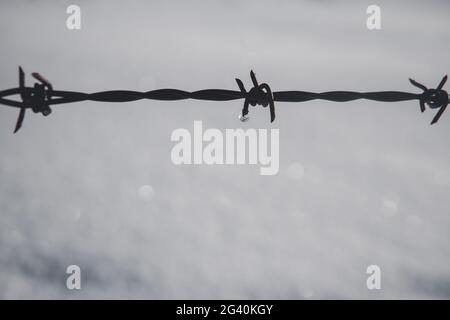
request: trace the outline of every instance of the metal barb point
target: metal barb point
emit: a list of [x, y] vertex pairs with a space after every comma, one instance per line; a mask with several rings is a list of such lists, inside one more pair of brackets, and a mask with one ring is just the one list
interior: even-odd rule
[[430, 124], [432, 125], [438, 122], [440, 118], [446, 109], [449, 103], [449, 96], [448, 92], [442, 89], [448, 78], [446, 74], [435, 89], [429, 89], [425, 86], [412, 79], [409, 79], [411, 84], [423, 90], [423, 93], [419, 96], [419, 101], [421, 112], [425, 112], [425, 104], [431, 109], [440, 109], [436, 114], [432, 120]]
[[239, 88], [241, 92], [245, 98], [244, 104], [240, 118], [244, 122], [249, 119], [247, 115], [249, 111], [248, 109], [249, 105], [255, 106], [258, 105], [265, 107], [270, 106], [270, 118], [272, 123], [275, 119], [275, 111], [274, 98], [270, 86], [266, 83], [259, 84], [256, 78], [255, 74], [252, 69], [250, 72], [250, 77], [254, 86], [247, 92], [241, 80], [240, 79], [236, 79]]
[[32, 73], [32, 77], [39, 81], [39, 83], [35, 83], [33, 88], [27, 88], [25, 85], [25, 74], [21, 66], [19, 66], [19, 86], [18, 90], [22, 101], [19, 105], [20, 109], [19, 115], [17, 119], [15, 128], [14, 133], [18, 132], [22, 126], [25, 116], [27, 108], [31, 108], [33, 112], [42, 114], [46, 116], [50, 115], [52, 111], [50, 107], [50, 101], [52, 97], [53, 89], [51, 83], [38, 73]]

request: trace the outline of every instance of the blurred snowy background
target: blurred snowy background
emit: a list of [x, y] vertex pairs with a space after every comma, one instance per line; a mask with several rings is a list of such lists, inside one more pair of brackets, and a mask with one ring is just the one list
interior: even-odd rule
[[[385, 103], [362, 101], [343, 103], [315, 101], [298, 104], [278, 103], [276, 123], [268, 124], [268, 110], [252, 109], [250, 122], [243, 124], [237, 120], [243, 101], [222, 102], [190, 101], [167, 102], [143, 101], [120, 104], [85, 102], [57, 107], [48, 119], [29, 112], [20, 133], [12, 135], [18, 109], [0, 107], [0, 299], [24, 298], [210, 298], [318, 298], [450, 298], [450, 110], [431, 128], [432, 111], [420, 114], [418, 102]], [[237, 88], [234, 78], [239, 77], [250, 87], [249, 69], [254, 69], [260, 82], [268, 82], [274, 91], [295, 89], [313, 91], [342, 90], [368, 91], [391, 90], [419, 92], [407, 82], [409, 76], [431, 87], [450, 71], [450, 2], [444, 1], [222, 1], [0, 1], [0, 89], [17, 86], [17, 67], [21, 64], [28, 75], [37, 70], [50, 79], [56, 89], [93, 92], [113, 89], [148, 90], [165, 87], [192, 90], [207, 88]], [[204, 128], [280, 128], [280, 170], [277, 176], [259, 176], [259, 166], [174, 166], [170, 159], [172, 130], [182, 127], [192, 129], [194, 120], [203, 120]], [[72, 3], [82, 7], [82, 30], [70, 32], [66, 27], [66, 7]], [[82, 291], [66, 290], [66, 269], [71, 263], [82, 267]], [[372, 3], [381, 6], [382, 31], [369, 31], [366, 27], [366, 7]], [[373, 263], [382, 267], [381, 291], [366, 289], [366, 268]]]

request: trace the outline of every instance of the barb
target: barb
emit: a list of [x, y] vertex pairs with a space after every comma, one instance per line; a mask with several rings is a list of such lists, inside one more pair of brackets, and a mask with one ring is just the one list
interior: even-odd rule
[[[449, 103], [449, 94], [442, 88], [448, 79], [446, 75], [435, 89], [430, 89], [414, 80], [410, 79], [411, 84], [423, 90], [421, 94], [396, 91], [367, 92], [335, 91], [317, 93], [302, 91], [283, 91], [273, 92], [267, 83], [259, 84], [253, 71], [249, 73], [254, 86], [247, 92], [242, 80], [235, 78], [240, 91], [221, 89], [208, 89], [191, 92], [175, 89], [160, 89], [146, 92], [128, 91], [124, 90], [106, 91], [94, 93], [88, 93], [54, 90], [50, 82], [38, 73], [31, 73], [37, 81], [33, 87], [25, 87], [25, 75], [21, 67], [19, 67], [19, 87], [0, 91], [0, 104], [20, 109], [14, 132], [15, 134], [21, 127], [25, 117], [26, 110], [30, 109], [35, 113], [40, 113], [47, 117], [53, 111], [49, 106], [84, 101], [117, 102], [127, 102], [145, 99], [171, 101], [189, 99], [216, 101], [226, 101], [244, 99], [244, 106], [239, 117], [242, 122], [249, 121], [249, 105], [254, 106], [259, 105], [265, 108], [269, 106], [271, 123], [275, 120], [275, 102], [302, 102], [319, 99], [338, 102], [342, 102], [363, 99], [385, 102], [393, 102], [413, 100], [419, 100], [420, 110], [424, 113], [426, 104], [430, 109], [439, 109], [431, 123], [435, 123], [439, 120]], [[5, 98], [14, 95], [20, 95], [22, 102]]]

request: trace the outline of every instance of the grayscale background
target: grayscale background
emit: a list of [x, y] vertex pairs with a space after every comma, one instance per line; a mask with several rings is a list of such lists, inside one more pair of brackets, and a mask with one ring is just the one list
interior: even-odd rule
[[[361, 100], [345, 103], [318, 101], [277, 104], [277, 120], [270, 125], [268, 109], [252, 108], [250, 122], [243, 124], [237, 119], [243, 101], [213, 102], [187, 100], [174, 102], [143, 101], [120, 104], [84, 102], [56, 107], [48, 119], [29, 112], [19, 134], [12, 133], [19, 110], [0, 105], [0, 299], [82, 298], [217, 299], [382, 299], [450, 298], [450, 112], [445, 113], [437, 125], [429, 126], [435, 110], [420, 114], [418, 102], [381, 103]], [[238, 89], [233, 78], [240, 77], [250, 87], [249, 70], [254, 69], [260, 81], [269, 83], [273, 90], [298, 90], [315, 91], [344, 90], [367, 91], [393, 90], [420, 92], [408, 83], [409, 76], [433, 88], [450, 69], [450, 2], [444, 1], [246, 1], [0, 1], [0, 89], [18, 86], [18, 64], [27, 72], [28, 85], [33, 83], [29, 74], [36, 70], [51, 80], [55, 89], [92, 92], [112, 89], [149, 90], [157, 88], [201, 89], [208, 88]], [[280, 170], [277, 176], [259, 176], [259, 166], [175, 166], [170, 159], [172, 130], [180, 127], [192, 130], [194, 120], [203, 120], [204, 128], [280, 128]], [[82, 7], [82, 30], [73, 32], [66, 28], [66, 7], [72, 3]], [[382, 30], [370, 32], [366, 27], [366, 7], [372, 3], [381, 6]], [[82, 291], [66, 290], [66, 267], [72, 264], [81, 266]], [[366, 267], [372, 264], [381, 266], [381, 291], [366, 289]]]

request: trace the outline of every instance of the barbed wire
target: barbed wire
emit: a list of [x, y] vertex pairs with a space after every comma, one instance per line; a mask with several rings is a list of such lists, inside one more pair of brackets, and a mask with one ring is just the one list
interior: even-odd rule
[[[49, 106], [84, 101], [115, 102], [130, 102], [144, 99], [170, 101], [189, 99], [217, 101], [227, 101], [241, 99], [245, 99], [243, 108], [239, 118], [244, 122], [249, 120], [249, 106], [256, 106], [269, 107], [271, 123], [275, 120], [275, 102], [303, 102], [317, 99], [338, 102], [345, 102], [354, 100], [363, 99], [385, 102], [395, 102], [413, 100], [418, 100], [421, 112], [425, 112], [425, 106], [434, 109], [439, 109], [430, 124], [435, 124], [439, 120], [449, 103], [449, 94], [442, 88], [448, 79], [446, 74], [435, 89], [430, 89], [414, 80], [410, 79], [411, 84], [424, 91], [420, 93], [414, 93], [395, 91], [363, 92], [343, 91], [333, 91], [318, 93], [303, 91], [281, 91], [273, 92], [267, 83], [259, 84], [253, 71], [249, 72], [253, 86], [248, 92], [242, 81], [235, 78], [240, 91], [221, 89], [208, 89], [190, 92], [176, 89], [161, 89], [145, 92], [122, 90], [105, 91], [93, 93], [88, 93], [69, 91], [54, 90], [52, 84], [39, 73], [31, 73], [37, 81], [33, 87], [25, 87], [25, 73], [19, 66], [19, 87], [0, 91], [0, 104], [21, 109], [16, 124], [14, 134], [20, 129], [24, 121], [26, 109], [30, 109], [35, 113], [40, 113], [47, 117], [53, 111]], [[11, 100], [4, 98], [13, 95], [20, 95], [22, 101]]]

